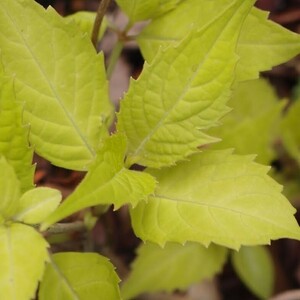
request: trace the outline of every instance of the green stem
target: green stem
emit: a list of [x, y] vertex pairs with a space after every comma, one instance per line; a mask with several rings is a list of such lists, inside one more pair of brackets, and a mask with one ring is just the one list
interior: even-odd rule
[[58, 223], [54, 224], [47, 229], [46, 233], [49, 234], [57, 234], [69, 232], [78, 231], [83, 231], [87, 228], [86, 227], [83, 221], [78, 221], [71, 223]]
[[112, 0], [101, 0], [101, 1], [98, 8], [94, 24], [91, 39], [93, 44], [95, 48], [97, 47], [97, 43], [99, 34], [100, 26], [101, 28], [102, 21], [106, 13], [108, 7], [111, 1]]
[[113, 71], [120, 56], [123, 48], [124, 46], [122, 41], [118, 40], [114, 47], [110, 57], [109, 59], [109, 63], [107, 69], [107, 78], [110, 79], [112, 75]]

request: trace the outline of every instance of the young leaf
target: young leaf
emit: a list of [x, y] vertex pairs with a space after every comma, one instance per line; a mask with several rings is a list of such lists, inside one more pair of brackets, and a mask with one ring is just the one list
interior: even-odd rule
[[117, 3], [123, 11], [127, 14], [129, 18], [131, 23], [133, 23], [137, 21], [146, 20], [152, 17], [152, 16], [156, 11], [159, 5], [160, 0], [133, 0], [129, 1], [125, 0], [116, 0]]
[[37, 285], [43, 274], [45, 266], [45, 262], [48, 260], [47, 243], [33, 228], [22, 224], [12, 223], [11, 225], [5, 226], [0, 226], [0, 284], [1, 298], [8, 300], [28, 300], [34, 298]]
[[121, 109], [118, 118], [118, 129], [127, 135], [129, 142], [127, 165], [137, 163], [143, 165], [157, 168], [171, 165], [189, 155], [198, 151], [197, 146], [217, 141], [205, 133], [206, 129], [216, 126], [218, 121], [228, 110], [226, 103], [229, 97], [231, 84], [234, 78], [234, 71], [237, 59], [235, 53], [236, 41], [239, 34], [239, 30], [243, 21], [253, 4], [253, 0], [241, 1], [231, 1], [231, 5], [219, 13], [212, 23], [201, 31], [194, 31], [178, 45], [170, 47], [159, 52], [151, 65], [146, 65], [139, 79], [131, 82], [130, 89], [121, 104]]
[[196, 243], [186, 243], [184, 246], [176, 243], [167, 243], [163, 248], [151, 243], [141, 244], [138, 250], [138, 255], [132, 266], [132, 271], [129, 276], [125, 281], [121, 288], [121, 294], [123, 299], [133, 299], [138, 295], [145, 292], [150, 292], [165, 291], [170, 292], [176, 289], [185, 289], [191, 285], [202, 280], [202, 279], [211, 277], [221, 270], [227, 258], [227, 249], [212, 244], [208, 249]]
[[[96, 15], [96, 13], [94, 12], [84, 11], [80, 11], [73, 14], [66, 16], [66, 20], [70, 20], [75, 22], [78, 27], [81, 31], [89, 36], [91, 36]], [[99, 33], [98, 40], [100, 40], [104, 34], [107, 27], [107, 20], [108, 19], [104, 18], [101, 24], [100, 32]]]
[[[268, 14], [254, 7], [246, 20], [242, 29], [237, 46], [237, 54], [241, 57], [237, 66], [237, 80], [244, 80], [253, 79], [258, 77], [258, 72], [270, 69], [274, 66], [284, 62], [296, 55], [300, 52], [300, 38], [298, 34], [293, 33], [271, 21], [267, 20]], [[221, 11], [231, 4], [232, 0], [217, 0], [213, 1], [201, 0], [186, 0], [179, 3], [178, 7], [168, 13], [152, 21], [137, 38], [139, 45], [144, 56], [148, 62], [152, 61], [160, 46], [164, 47], [180, 40], [190, 32], [192, 26], [200, 29], [215, 21], [216, 13]], [[180, 19], [180, 24], [174, 31], [174, 26]], [[195, 48], [196, 51], [201, 51], [201, 48]]]
[[20, 183], [15, 173], [14, 169], [6, 160], [3, 156], [0, 156], [0, 171], [1, 169], [0, 176], [0, 214], [2, 221], [11, 217], [15, 213], [17, 209], [19, 204], [20, 190]]
[[227, 105], [234, 109], [222, 119], [222, 125], [211, 129], [209, 133], [222, 139], [221, 142], [211, 145], [212, 149], [226, 149], [232, 147], [235, 149], [235, 153], [240, 154], [258, 154], [256, 161], [265, 164], [269, 164], [275, 155], [272, 145], [278, 132], [275, 125], [279, 123], [283, 103], [280, 103], [274, 91], [265, 79], [259, 79], [240, 83], [235, 88], [233, 94]]
[[108, 91], [102, 53], [97, 55], [88, 37], [80, 32], [75, 24], [68, 22], [58, 15], [51, 7], [46, 11], [33, 0], [1, 0], [0, 5], [0, 32], [1, 58], [5, 74], [15, 77], [15, 88], [17, 100], [25, 103], [24, 112], [24, 122], [31, 125], [29, 138], [37, 153], [59, 166], [79, 170], [86, 170], [88, 165], [94, 158], [101, 138], [107, 134], [106, 128], [112, 117], [112, 106], [108, 98]]
[[267, 249], [261, 246], [254, 247], [243, 247], [237, 252], [232, 252], [231, 256], [233, 265], [235, 270], [241, 279], [245, 284], [255, 295], [261, 299], [269, 299], [272, 293], [274, 285], [274, 269], [272, 259]]
[[282, 140], [284, 145], [291, 156], [300, 164], [300, 130], [298, 130], [300, 127], [300, 100], [297, 100], [297, 101], [293, 103], [284, 117], [280, 125], [281, 133]]
[[277, 24], [272, 21], [268, 20], [268, 12], [262, 11], [254, 7], [251, 13], [245, 21], [237, 48], [237, 53], [241, 58], [237, 66], [237, 78], [240, 80], [247, 80], [256, 78], [259, 72], [268, 70], [277, 65], [285, 62], [300, 53], [300, 35], [292, 32]]
[[12, 80], [6, 78], [0, 77], [0, 155], [4, 155], [9, 163], [13, 167], [21, 185], [21, 191], [23, 192], [34, 187], [33, 186], [34, 166], [32, 165], [33, 149], [29, 147], [28, 138], [28, 129], [22, 123], [22, 107], [16, 103]]
[[56, 209], [60, 202], [62, 198], [60, 191], [51, 188], [45, 187], [39, 187], [28, 191], [21, 196], [19, 205], [15, 215], [13, 218], [16, 221], [24, 222], [28, 224], [37, 224], [42, 222], [47, 217]]
[[112, 264], [105, 257], [92, 253], [73, 253], [62, 253], [54, 254], [51, 261], [47, 266], [43, 279], [40, 286], [39, 295], [39, 300], [97, 300], [101, 299], [110, 300], [114, 300], [121, 299], [118, 285], [119, 279]]
[[150, 196], [147, 203], [141, 202], [131, 212], [133, 227], [136, 235], [146, 242], [146, 240], [163, 245], [169, 241], [184, 243], [188, 241], [196, 241], [208, 246], [212, 242], [232, 248], [238, 248], [242, 245], [268, 244], [271, 239], [290, 238], [300, 239], [300, 231], [297, 223], [293, 216], [295, 210], [288, 201], [281, 193], [282, 187], [267, 175], [269, 168], [253, 162], [253, 156], [245, 156], [233, 155], [229, 150], [217, 151], [208, 151], [192, 156], [189, 161], [180, 163], [175, 167], [158, 170], [147, 170], [150, 174], [157, 178], [159, 183], [154, 196]]
[[42, 227], [44, 228], [53, 223], [81, 209], [91, 206], [113, 204], [116, 209], [129, 202], [133, 207], [142, 200], [146, 200], [148, 195], [154, 192], [156, 182], [154, 178], [149, 174], [128, 169], [124, 167], [124, 158], [126, 150], [126, 138], [122, 135], [113, 135], [105, 141], [103, 146], [99, 152], [95, 161], [91, 166], [89, 172], [73, 193], [61, 205], [45, 222]]

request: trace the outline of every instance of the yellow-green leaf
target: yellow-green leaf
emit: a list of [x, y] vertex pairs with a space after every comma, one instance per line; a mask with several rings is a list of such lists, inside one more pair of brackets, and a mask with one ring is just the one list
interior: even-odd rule
[[0, 77], [0, 154], [5, 156], [7, 160], [13, 167], [20, 182], [21, 186], [21, 191], [23, 192], [33, 187], [34, 166], [32, 165], [33, 149], [29, 146], [28, 137], [29, 133], [28, 126], [24, 126], [22, 122], [22, 113], [23, 109], [22, 106], [16, 103], [15, 94], [13, 88], [13, 80], [4, 77]]
[[270, 168], [253, 162], [253, 156], [245, 156], [233, 155], [229, 150], [217, 151], [208, 151], [192, 156], [189, 161], [183, 162], [174, 167], [157, 170], [152, 169], [147, 171], [158, 179], [158, 186], [154, 196], [150, 196], [147, 203], [141, 202], [131, 212], [133, 227], [136, 235], [145, 241], [150, 241], [163, 245], [169, 241], [184, 243], [188, 241], [195, 241], [208, 246], [211, 242], [233, 248], [238, 248], [242, 245], [248, 245], [269, 244], [271, 239], [288, 238], [300, 239], [300, 232], [298, 224], [293, 215], [296, 211], [289, 202], [281, 193], [282, 187], [266, 174]]
[[163, 248], [151, 243], [147, 243], [141, 245], [138, 249], [136, 260], [133, 262], [132, 269], [128, 278], [124, 282], [121, 288], [121, 294], [124, 299], [135, 299], [136, 296], [142, 293], [164, 291], [170, 292], [176, 289], [186, 289], [192, 284], [213, 276], [222, 269], [227, 257], [227, 248], [211, 245], [208, 249], [196, 243], [187, 243], [184, 245], [173, 243], [167, 243]]
[[284, 116], [281, 123], [280, 128], [281, 126], [281, 135], [283, 143], [289, 154], [300, 164], [300, 108], [300, 100], [296, 100], [291, 106], [288, 111]]
[[123, 11], [127, 14], [129, 18], [131, 23], [133, 23], [137, 21], [146, 20], [152, 17], [156, 11], [159, 5], [160, 0], [129, 0], [131, 1], [123, 0], [116, 0], [116, 1]]
[[10, 218], [15, 213], [18, 208], [19, 204], [20, 190], [20, 183], [14, 170], [14, 169], [7, 161], [4, 156], [0, 156], [0, 214], [0, 222]]
[[51, 261], [47, 266], [39, 291], [39, 300], [97, 300], [101, 299], [106, 300], [116, 300], [121, 299], [118, 285], [119, 279], [112, 264], [103, 256], [93, 253], [76, 253], [69, 252], [54, 254]]
[[118, 117], [118, 130], [125, 133], [129, 142], [127, 164], [131, 165], [135, 163], [156, 168], [171, 165], [198, 151], [197, 147], [216, 141], [216, 139], [206, 134], [207, 129], [217, 125], [219, 120], [228, 110], [226, 103], [229, 98], [231, 90], [231, 85], [234, 79], [234, 72], [237, 60], [235, 53], [236, 44], [242, 24], [253, 4], [252, 0], [243, 1], [235, 0], [218, 14], [211, 23], [200, 31], [193, 31], [179, 44], [173, 45], [159, 52], [151, 64], [145, 66], [141, 75], [137, 81], [132, 81], [129, 90], [121, 104], [121, 108]]
[[[74, 21], [78, 27], [81, 31], [89, 36], [93, 35], [92, 34], [93, 27], [96, 16], [95, 12], [84, 11], [80, 11], [73, 14], [66, 16], [66, 20]], [[98, 37], [99, 41], [103, 36], [107, 27], [107, 19], [104, 17], [102, 21]]]
[[[268, 70], [274, 66], [284, 62], [296, 55], [300, 52], [300, 39], [299, 35], [290, 31], [267, 19], [268, 13], [254, 7], [248, 16], [242, 28], [236, 50], [240, 58], [236, 71], [237, 73], [236, 80], [245, 80], [257, 78], [260, 71]], [[164, 48], [173, 43], [181, 40], [190, 32], [191, 28], [196, 28], [200, 30], [215, 20], [220, 13], [226, 6], [231, 5], [232, 0], [216, 0], [212, 1], [204, 0], [186, 0], [181, 2], [171, 11], [152, 21], [137, 38], [143, 54], [147, 61], [152, 61], [160, 47]], [[194, 51], [201, 51], [201, 47], [196, 47]], [[179, 24], [174, 31], [174, 24]]]
[[122, 135], [113, 135], [104, 142], [103, 146], [100, 150], [95, 161], [91, 166], [89, 172], [73, 193], [69, 196], [55, 212], [46, 219], [43, 228], [81, 209], [91, 206], [100, 205], [108, 205], [113, 204], [116, 209], [127, 203], [135, 206], [141, 201], [146, 200], [148, 195], [153, 193], [156, 183], [155, 179], [149, 174], [127, 169], [124, 165], [124, 158], [127, 146], [125, 137]]
[[265, 247], [261, 246], [254, 247], [243, 247], [237, 252], [232, 252], [231, 256], [233, 265], [235, 270], [241, 279], [244, 283], [255, 295], [261, 299], [269, 299], [272, 294], [274, 285], [274, 269], [273, 262], [271, 256], [269, 252]]
[[48, 254], [47, 250], [48, 244], [36, 230], [26, 225], [14, 223], [6, 226], [0, 226], [0, 283], [1, 299], [10, 300], [25, 300], [34, 299], [38, 283], [41, 279], [45, 268], [45, 264], [48, 259]]
[[222, 125], [211, 129], [209, 133], [222, 139], [220, 142], [214, 144], [209, 148], [216, 149], [223, 149], [234, 148], [236, 154], [258, 154], [256, 161], [265, 164], [269, 164], [275, 157], [275, 152], [273, 148], [273, 144], [278, 132], [278, 124], [280, 119], [283, 103], [279, 101], [274, 91], [268, 82], [263, 79], [259, 79], [238, 83], [228, 104], [233, 110], [222, 119]]
[[39, 187], [28, 191], [22, 195], [20, 199], [18, 208], [13, 218], [15, 221], [19, 221], [24, 222], [28, 224], [34, 224], [41, 223], [47, 217], [56, 209], [60, 202], [62, 198], [62, 196], [59, 190], [54, 189], [46, 187]]
[[108, 89], [102, 54], [97, 54], [88, 36], [80, 32], [77, 26], [61, 17], [50, 7], [46, 10], [34, 1], [30, 0], [1, 0], [0, 5], [0, 39], [1, 59], [5, 75], [14, 76], [16, 99], [24, 104], [24, 124], [30, 123], [30, 143], [34, 146], [35, 151], [55, 164], [65, 168], [80, 170], [87, 170], [89, 164], [95, 157], [101, 138], [107, 135], [107, 126], [110, 122], [112, 117], [112, 106], [108, 97]]

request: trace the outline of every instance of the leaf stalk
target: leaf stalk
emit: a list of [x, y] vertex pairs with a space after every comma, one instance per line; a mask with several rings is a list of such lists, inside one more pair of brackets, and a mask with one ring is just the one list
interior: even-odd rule
[[101, 0], [98, 8], [95, 20], [93, 27], [91, 39], [95, 49], [97, 49], [97, 45], [98, 37], [100, 29], [103, 19], [110, 4], [111, 0]]

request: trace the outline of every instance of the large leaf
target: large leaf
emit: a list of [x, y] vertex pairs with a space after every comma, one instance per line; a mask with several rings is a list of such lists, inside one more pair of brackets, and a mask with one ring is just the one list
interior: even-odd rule
[[33, 228], [25, 225], [13, 223], [13, 224], [6, 226], [0, 226], [0, 284], [1, 298], [7, 300], [28, 300], [34, 298], [38, 283], [42, 276], [45, 268], [45, 263], [48, 259], [48, 254], [47, 250], [48, 244]]
[[171, 165], [197, 151], [197, 147], [217, 140], [205, 134], [205, 130], [216, 125], [218, 121], [228, 110], [226, 103], [229, 97], [231, 84], [234, 78], [234, 71], [237, 59], [235, 52], [236, 43], [243, 20], [252, 6], [253, 0], [239, 1], [235, 0], [218, 14], [214, 21], [201, 31], [193, 32], [178, 45], [170, 47], [159, 52], [151, 65], [146, 65], [139, 79], [131, 82], [130, 88], [125, 98], [121, 103], [121, 110], [118, 116], [118, 129], [126, 133], [129, 142], [127, 165], [137, 163], [145, 166], [158, 167]]
[[286, 237], [300, 239], [300, 232], [298, 224], [293, 216], [295, 210], [288, 201], [281, 193], [282, 187], [267, 175], [269, 168], [253, 162], [253, 156], [244, 156], [234, 155], [229, 151], [208, 151], [192, 156], [189, 161], [180, 163], [175, 167], [158, 170], [147, 170], [150, 174], [156, 177], [159, 183], [154, 196], [150, 196], [147, 203], [142, 202], [131, 212], [133, 227], [137, 236], [144, 240], [148, 240], [163, 245], [169, 241], [184, 243], [188, 241], [196, 241], [208, 246], [212, 242], [232, 248], [238, 248], [242, 245], [268, 244], [271, 240]]
[[42, 300], [97, 300], [101, 299], [110, 300], [116, 300], [121, 299], [118, 285], [119, 279], [112, 264], [105, 257], [92, 253], [59, 253], [52, 256], [52, 260], [47, 266], [39, 292], [39, 299]]
[[281, 135], [283, 143], [287, 150], [290, 155], [300, 164], [300, 117], [299, 119], [300, 113], [300, 100], [296, 100], [291, 106], [286, 114], [282, 120], [281, 125]]
[[[271, 21], [267, 20], [268, 13], [253, 8], [245, 22], [241, 32], [237, 47], [237, 52], [240, 58], [237, 68], [237, 80], [242, 80], [253, 79], [257, 77], [259, 71], [267, 70], [274, 66], [284, 62], [296, 55], [300, 52], [300, 38], [298, 34], [293, 33]], [[216, 12], [220, 12], [227, 6], [231, 4], [232, 0], [217, 0], [213, 1], [205, 0], [187, 0], [180, 2], [176, 9], [152, 21], [139, 36], [137, 40], [141, 48], [143, 54], [147, 61], [151, 61], [158, 51], [159, 47], [165, 47], [170, 44], [180, 40], [188, 34], [192, 27], [201, 29], [211, 22], [215, 22]], [[201, 51], [201, 47], [196, 47], [194, 51]], [[175, 31], [174, 24], [179, 24]]]
[[0, 221], [8, 219], [16, 212], [19, 205], [20, 189], [20, 183], [17, 177], [13, 167], [6, 161], [5, 157], [0, 156], [0, 168], [1, 172], [0, 173]]
[[91, 206], [100, 205], [108, 205], [113, 204], [116, 209], [129, 202], [134, 207], [142, 200], [146, 200], [148, 195], [154, 192], [156, 182], [153, 177], [146, 173], [130, 170], [124, 167], [124, 158], [126, 150], [126, 140], [124, 136], [120, 135], [114, 135], [106, 140], [95, 161], [86, 176], [76, 189], [62, 204], [45, 222], [43, 228], [81, 209]]
[[233, 147], [236, 154], [258, 154], [257, 161], [264, 164], [269, 164], [275, 155], [272, 145], [278, 133], [275, 125], [279, 123], [283, 103], [279, 102], [275, 92], [264, 78], [240, 83], [236, 87], [228, 104], [233, 110], [222, 119], [222, 126], [216, 127], [209, 131], [212, 135], [222, 138], [221, 142], [210, 145], [214, 149], [227, 149]]
[[0, 5], [0, 43], [1, 57], [5, 74], [14, 76], [17, 101], [25, 102], [24, 117], [24, 122], [31, 125], [29, 138], [36, 151], [54, 164], [67, 168], [82, 170], [86, 170], [88, 165], [93, 159], [97, 150], [101, 136], [106, 135], [106, 126], [111, 118], [112, 106], [108, 99], [108, 91], [102, 53], [97, 55], [88, 37], [80, 32], [75, 24], [68, 22], [61, 17], [51, 8], [46, 11], [33, 0], [1, 0]]
[[28, 129], [22, 123], [22, 107], [16, 103], [13, 88], [13, 81], [6, 78], [0, 77], [0, 154], [5, 156], [8, 162], [12, 165], [21, 184], [21, 190], [25, 191], [33, 187], [34, 168], [32, 165], [33, 149], [29, 147], [28, 138]]
[[39, 187], [28, 191], [22, 195], [20, 199], [18, 208], [13, 218], [15, 221], [19, 221], [24, 222], [28, 224], [35, 224], [40, 223], [54, 211], [59, 204], [62, 198], [62, 196], [59, 190], [54, 189], [46, 187]]
[[232, 259], [233, 265], [237, 273], [242, 280], [249, 289], [256, 295], [261, 299], [269, 299], [272, 293], [274, 285], [274, 269], [272, 259], [270, 254], [267, 249], [261, 246], [257, 246], [255, 247], [243, 247], [237, 252], [232, 252]]
[[138, 250], [138, 255], [132, 266], [132, 270], [129, 276], [124, 282], [121, 291], [123, 299], [131, 299], [140, 294], [146, 292], [150, 292], [165, 291], [169, 292], [178, 289], [185, 289], [191, 285], [202, 280], [202, 279], [211, 277], [221, 270], [227, 258], [227, 252], [226, 248], [213, 245], [207, 248], [195, 243], [186, 243], [184, 246], [176, 243], [167, 243], [163, 248], [151, 243], [141, 244]]

